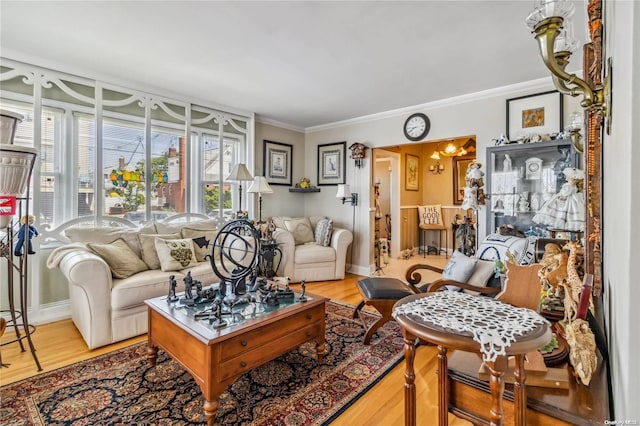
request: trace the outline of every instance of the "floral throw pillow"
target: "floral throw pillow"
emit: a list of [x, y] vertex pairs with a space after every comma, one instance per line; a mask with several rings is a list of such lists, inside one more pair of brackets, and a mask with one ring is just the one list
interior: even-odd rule
[[192, 239], [171, 239], [169, 240], [156, 237], [155, 244], [162, 271], [171, 271], [184, 269], [197, 264], [197, 262], [194, 251]]

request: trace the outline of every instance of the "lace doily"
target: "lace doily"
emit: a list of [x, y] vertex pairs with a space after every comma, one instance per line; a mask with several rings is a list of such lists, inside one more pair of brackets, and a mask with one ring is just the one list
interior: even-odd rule
[[461, 292], [441, 291], [405, 304], [396, 308], [393, 313], [394, 319], [399, 315], [418, 317], [422, 322], [450, 330], [458, 334], [467, 333], [473, 335], [473, 340], [480, 344], [480, 348], [485, 361], [495, 361], [498, 355], [505, 355], [505, 348], [510, 346], [518, 337], [534, 330], [539, 324], [549, 324], [546, 320], [535, 312], [528, 309], [515, 307], [490, 298], [470, 295]]

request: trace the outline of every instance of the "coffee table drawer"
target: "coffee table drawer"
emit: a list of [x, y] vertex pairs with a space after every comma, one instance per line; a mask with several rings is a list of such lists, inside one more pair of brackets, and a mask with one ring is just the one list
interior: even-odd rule
[[307, 324], [311, 324], [319, 321], [325, 321], [324, 306], [322, 305], [282, 319], [225, 341], [220, 343], [221, 359], [224, 361], [232, 358], [240, 354], [262, 346], [290, 333], [298, 331]]
[[271, 360], [282, 354], [287, 352], [303, 343], [315, 338], [320, 334], [322, 328], [320, 323], [316, 322], [301, 329], [296, 330], [290, 333], [280, 334], [280, 337], [273, 337], [268, 339], [269, 344], [265, 344], [264, 346], [256, 347], [220, 364], [219, 368], [219, 373], [222, 381], [239, 375]]

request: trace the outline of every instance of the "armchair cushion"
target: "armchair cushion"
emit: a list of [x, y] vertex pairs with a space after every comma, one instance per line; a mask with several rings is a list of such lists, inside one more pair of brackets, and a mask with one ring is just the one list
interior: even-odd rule
[[514, 257], [518, 264], [529, 264], [533, 262], [535, 257], [535, 238], [523, 238], [515, 236], [503, 235], [495, 233], [487, 236], [484, 241], [480, 244], [477, 254], [478, 259], [497, 261], [495, 260], [507, 261], [506, 254], [508, 250]]
[[136, 255], [123, 239], [118, 239], [114, 241], [106, 244], [100, 243], [88, 243], [87, 246], [107, 263], [114, 278], [127, 278], [139, 272], [146, 271], [148, 268], [145, 262]]
[[419, 227], [423, 229], [441, 229], [444, 225], [441, 210], [441, 205], [427, 205], [423, 206], [418, 206]]
[[[461, 282], [468, 282], [469, 278], [473, 275], [477, 260], [466, 256], [458, 251], [454, 251], [452, 256], [442, 273], [442, 277], [445, 279]], [[446, 286], [448, 290], [457, 291], [461, 289], [456, 286]]]
[[[473, 273], [466, 282], [474, 286], [479, 287], [486, 287], [488, 284], [491, 278], [495, 273], [495, 263], [492, 261], [481, 260], [477, 260]], [[464, 292], [474, 295], [479, 295], [479, 292], [465, 289]]]
[[310, 222], [308, 218], [304, 217], [302, 218], [296, 218], [284, 220], [285, 229], [286, 229], [293, 234], [296, 245], [315, 241], [314, 233]]

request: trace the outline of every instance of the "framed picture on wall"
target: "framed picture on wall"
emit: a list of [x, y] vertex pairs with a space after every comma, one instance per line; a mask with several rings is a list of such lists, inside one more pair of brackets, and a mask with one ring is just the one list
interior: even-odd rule
[[265, 176], [270, 185], [284, 185], [291, 186], [292, 182], [292, 154], [293, 146], [288, 144], [273, 141], [263, 140], [263, 168]]
[[420, 161], [420, 157], [410, 154], [405, 154], [405, 189], [409, 191], [419, 191]]
[[552, 91], [542, 93], [507, 99], [506, 104], [506, 110], [507, 138], [511, 141], [535, 135], [550, 134], [562, 131], [563, 123], [563, 113], [562, 96], [560, 92], [556, 91]]
[[318, 185], [330, 185], [345, 184], [346, 157], [345, 155], [346, 147], [346, 142], [337, 142], [339, 143], [334, 143], [318, 145]]

